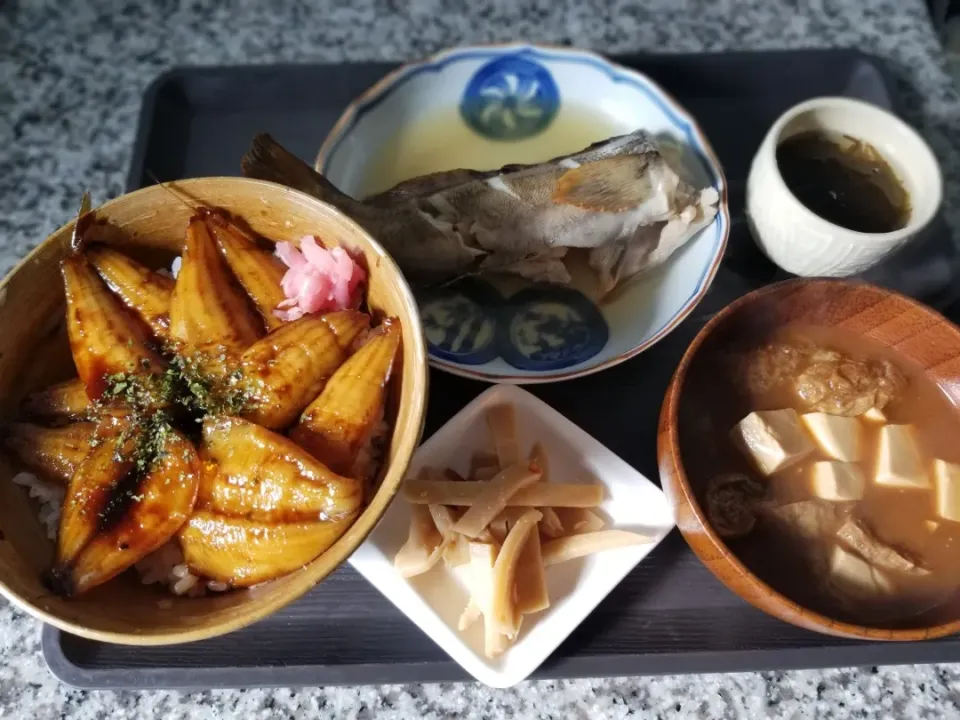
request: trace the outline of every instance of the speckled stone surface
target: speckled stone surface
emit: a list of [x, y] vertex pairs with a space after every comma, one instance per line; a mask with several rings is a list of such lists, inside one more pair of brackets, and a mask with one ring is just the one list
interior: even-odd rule
[[[516, 39], [577, 45], [608, 52], [647, 51], [660, 52], [846, 46], [878, 54], [890, 60], [910, 119], [930, 141], [944, 166], [947, 199], [960, 196], [960, 96], [944, 71], [945, 61], [921, 0], [704, 0], [473, 2], [447, 0], [308, 2], [268, 3], [252, 0], [229, 2], [8, 0], [0, 3], [0, 274], [73, 213], [84, 187], [99, 201], [121, 193], [134, 135], [141, 93], [154, 76], [173, 65], [415, 58], [450, 45]], [[525, 683], [509, 691], [492, 691], [476, 685], [426, 685], [262, 691], [230, 691], [189, 694], [146, 692], [98, 693], [67, 689], [49, 675], [39, 654], [39, 624], [0, 601], [0, 717], [9, 718], [357, 718], [584, 718], [668, 717], [689, 718], [960, 718], [960, 666], [929, 666]], [[948, 200], [947, 217], [956, 233], [960, 203]]]

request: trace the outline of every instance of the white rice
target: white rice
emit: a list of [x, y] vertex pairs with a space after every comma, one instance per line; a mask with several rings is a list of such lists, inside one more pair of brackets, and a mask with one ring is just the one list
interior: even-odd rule
[[229, 589], [229, 585], [211, 580], [207, 581], [191, 572], [185, 562], [180, 548], [176, 541], [172, 540], [134, 565], [140, 576], [141, 583], [149, 585], [159, 583], [167, 586], [176, 595], [192, 597], [204, 595], [207, 591], [222, 592]]
[[36, 499], [40, 505], [38, 516], [41, 523], [46, 527], [47, 537], [52, 540], [56, 539], [60, 516], [65, 493], [64, 487], [43, 479], [29, 472], [20, 472], [12, 478], [14, 483], [28, 488], [30, 497]]
[[[174, 594], [193, 597], [205, 594], [207, 591], [222, 592], [230, 589], [227, 584], [214, 581], [206, 581], [190, 572], [183, 560], [181, 550], [175, 541], [170, 541], [156, 551], [134, 565], [143, 584], [161, 583], [168, 586]], [[13, 482], [29, 489], [29, 497], [36, 499], [40, 505], [38, 517], [46, 529], [47, 536], [52, 542], [56, 540], [61, 512], [65, 494], [65, 488], [28, 472], [20, 472], [12, 478]]]

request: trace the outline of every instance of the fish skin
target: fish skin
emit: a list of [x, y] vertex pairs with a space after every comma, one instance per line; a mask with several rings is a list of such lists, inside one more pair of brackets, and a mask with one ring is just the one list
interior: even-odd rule
[[[142, 477], [134, 478], [132, 456], [136, 440], [133, 435], [117, 444], [107, 439], [92, 450], [69, 484], [58, 536], [56, 563], [51, 572], [52, 586], [57, 593], [69, 597], [80, 595], [114, 577], [168, 542], [188, 520], [196, 502], [200, 473], [199, 459], [191, 442], [179, 432], [171, 430], [160, 455]], [[128, 494], [126, 504], [118, 516], [112, 516], [118, 494]], [[135, 486], [127, 487], [130, 478], [136, 479]]]
[[278, 305], [286, 299], [281, 284], [286, 269], [282, 262], [270, 252], [259, 247], [253, 238], [244, 233], [225, 215], [211, 211], [208, 216], [210, 230], [224, 259], [238, 281], [249, 296], [262, 317], [267, 330], [272, 330], [283, 324], [282, 320], [276, 316], [274, 312]]
[[86, 251], [91, 263], [116, 296], [144, 322], [148, 325], [155, 336], [161, 340], [169, 340], [169, 314], [171, 298], [174, 286], [174, 280], [156, 272], [118, 251], [101, 245], [91, 247]]
[[107, 377], [118, 373], [138, 375], [163, 374], [166, 363], [151, 345], [147, 328], [123, 306], [111, 292], [83, 255], [74, 253], [61, 262], [67, 307], [67, 328], [71, 352], [79, 375], [91, 400], [99, 399], [107, 388]]
[[367, 325], [362, 320], [351, 324], [352, 334], [345, 331], [338, 337], [323, 316], [307, 315], [272, 331], [243, 352], [240, 362], [250, 400], [243, 416], [269, 429], [278, 429], [292, 424], [300, 414], [320, 393], [328, 380], [348, 357], [341, 344], [350, 344]]
[[222, 350], [232, 353], [242, 352], [262, 335], [263, 323], [254, 313], [242, 291], [237, 288], [212, 236], [206, 217], [201, 214], [192, 218], [188, 224], [181, 268], [172, 295], [170, 310], [170, 336], [188, 353], [199, 351], [216, 355]]
[[19, 422], [10, 424], [6, 431], [5, 444], [23, 463], [33, 470], [62, 483], [68, 483], [77, 469], [89, 453], [96, 428], [93, 422], [80, 422], [54, 428]]
[[388, 319], [378, 329], [376, 334], [335, 372], [317, 398], [307, 406], [290, 435], [292, 439], [330, 469], [342, 475], [350, 474], [360, 449], [382, 416], [385, 402], [386, 390], [397, 356], [401, 338], [401, 330], [398, 321]]
[[[685, 181], [675, 153], [663, 152], [649, 134], [639, 131], [597, 143], [579, 152], [536, 165], [511, 165], [489, 172], [457, 170], [417, 177], [361, 202], [346, 195], [266, 135], [258, 135], [241, 163], [245, 175], [285, 184], [333, 204], [368, 230], [396, 260], [405, 274], [420, 282], [441, 282], [484, 271], [514, 273], [532, 279], [567, 284], [571, 279], [562, 261], [566, 248], [585, 248], [591, 251], [590, 264], [601, 273], [601, 292], [605, 294], [634, 275], [660, 263], [715, 217], [719, 197], [713, 188], [699, 189]], [[668, 239], [650, 231], [650, 226], [671, 227]], [[655, 250], [640, 252], [631, 246], [652, 244]], [[604, 249], [617, 244], [623, 246], [613, 253]]]
[[359, 512], [331, 521], [318, 522], [276, 523], [224, 516], [205, 510], [197, 510], [182, 528], [178, 536], [185, 562], [193, 573], [227, 584], [234, 588], [251, 586], [286, 575], [308, 564], [328, 549], [352, 524]]
[[289, 439], [253, 423], [234, 417], [208, 417], [204, 422], [201, 452], [205, 465], [196, 507], [222, 515], [269, 522], [314, 522], [353, 514], [360, 509], [363, 499], [363, 488], [357, 480], [335, 474]]
[[95, 409], [87, 395], [83, 381], [78, 378], [74, 378], [28, 394], [22, 403], [21, 408], [25, 415], [36, 418], [51, 420], [65, 418], [73, 420], [80, 420], [88, 418]]

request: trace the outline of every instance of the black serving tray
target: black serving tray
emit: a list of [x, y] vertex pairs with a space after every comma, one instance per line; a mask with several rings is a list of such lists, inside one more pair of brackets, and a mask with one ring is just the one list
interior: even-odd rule
[[[533, 392], [656, 482], [656, 428], [662, 396], [680, 356], [702, 324], [732, 298], [784, 276], [760, 255], [749, 237], [743, 216], [745, 180], [752, 155], [772, 121], [792, 104], [817, 95], [851, 95], [896, 110], [897, 100], [882, 62], [852, 50], [619, 57], [619, 61], [651, 75], [698, 119], [725, 165], [733, 223], [727, 256], [709, 293], [693, 314], [665, 339], [637, 358], [604, 372], [566, 383], [530, 386]], [[174, 647], [127, 647], [89, 641], [45, 627], [43, 653], [53, 673], [68, 684], [88, 688], [195, 688], [420, 682], [466, 680], [467, 674], [350, 567], [344, 566], [302, 599], [253, 626], [221, 638]], [[897, 645], [849, 641], [811, 633], [774, 619], [740, 600], [701, 565], [675, 531], [610, 595], [533, 676], [553, 678], [960, 661], [960, 638]], [[130, 190], [160, 180], [239, 173], [239, 160], [256, 132], [267, 131], [303, 158], [312, 159], [322, 140], [349, 101], [394, 67], [388, 63], [178, 69], [159, 77], [146, 93], [129, 181]], [[923, 241], [869, 276], [872, 281], [899, 288], [942, 308], [948, 304], [956, 258], [942, 222]], [[486, 386], [432, 370], [427, 437]]]

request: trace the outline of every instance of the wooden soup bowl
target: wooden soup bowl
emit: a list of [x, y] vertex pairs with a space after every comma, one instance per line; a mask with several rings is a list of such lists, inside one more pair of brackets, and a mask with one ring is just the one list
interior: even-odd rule
[[[0, 447], [0, 592], [24, 611], [65, 631], [96, 640], [135, 645], [161, 645], [206, 639], [249, 625], [300, 597], [348, 558], [371, 531], [395, 495], [423, 430], [428, 380], [424, 340], [414, 297], [395, 263], [364, 230], [329, 205], [289, 188], [263, 181], [225, 177], [187, 180], [169, 184], [177, 193], [156, 185], [113, 199], [96, 210], [97, 216], [111, 221], [129, 234], [113, 243], [157, 267], [179, 254], [192, 208], [176, 195], [191, 198], [193, 203], [219, 207], [243, 218], [256, 232], [273, 241], [297, 241], [305, 235], [318, 235], [326, 245], [340, 244], [362, 253], [368, 272], [368, 305], [375, 315], [399, 317], [402, 329], [402, 355], [394, 372], [387, 418], [393, 430], [377, 490], [356, 522], [328, 550], [299, 571], [256, 587], [193, 598], [178, 597], [157, 585], [142, 586], [134, 573], [129, 571], [79, 597], [67, 600], [52, 594], [41, 582], [41, 574], [51, 566], [53, 547], [37, 518], [37, 507], [26, 491], [9, 480], [22, 467]], [[53, 233], [0, 283], [0, 418], [4, 423], [16, 417], [21, 399], [29, 391], [75, 375], [64, 330], [64, 295], [58, 264], [68, 250], [73, 221]]]
[[[704, 415], [691, 410], [710, 400], [686, 391], [689, 376], [707, 367], [718, 384], [725, 382], [723, 366], [716, 360], [721, 349], [732, 341], [759, 341], [769, 329], [792, 323], [834, 328], [865, 337], [891, 349], [920, 366], [929, 378], [936, 382], [954, 405], [960, 404], [960, 330], [936, 312], [911, 299], [894, 292], [866, 284], [838, 280], [796, 279], [765, 287], [743, 297], [724, 308], [700, 331], [683, 357], [669, 385], [660, 414], [658, 434], [658, 461], [663, 490], [674, 506], [677, 525], [696, 555], [728, 588], [759, 609], [802, 628], [836, 636], [877, 640], [914, 641], [946, 635], [960, 630], [960, 596], [953, 594], [950, 600], [931, 611], [884, 626], [868, 626], [837, 620], [806, 608], [774, 589], [746, 567], [711, 527], [696, 492], [709, 477], [690, 477], [684, 467], [682, 449], [689, 459], [704, 442], [714, 441], [689, 427]], [[726, 429], [712, 434], [716, 442], [727, 442]]]

